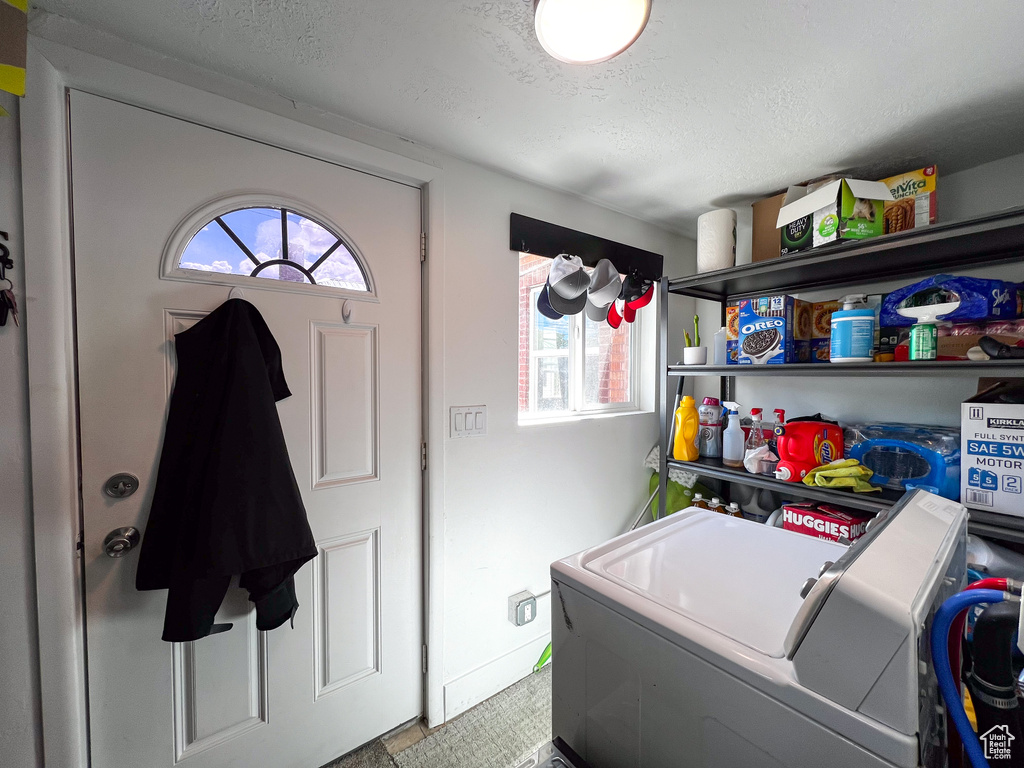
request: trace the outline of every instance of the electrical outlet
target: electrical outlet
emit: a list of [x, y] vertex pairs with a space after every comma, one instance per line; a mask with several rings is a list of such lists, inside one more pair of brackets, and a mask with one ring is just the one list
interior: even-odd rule
[[522, 626], [531, 622], [536, 618], [536, 598], [530, 591], [524, 591], [514, 594], [508, 598], [508, 617], [510, 622], [517, 626]]
[[487, 409], [483, 404], [476, 406], [451, 406], [450, 411], [450, 438], [457, 438], [486, 435]]

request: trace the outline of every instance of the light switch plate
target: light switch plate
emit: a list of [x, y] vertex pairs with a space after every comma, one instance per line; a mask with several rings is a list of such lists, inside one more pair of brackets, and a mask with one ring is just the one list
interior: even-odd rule
[[487, 421], [487, 408], [483, 405], [475, 406], [451, 406], [450, 411], [450, 438], [457, 438], [486, 435]]

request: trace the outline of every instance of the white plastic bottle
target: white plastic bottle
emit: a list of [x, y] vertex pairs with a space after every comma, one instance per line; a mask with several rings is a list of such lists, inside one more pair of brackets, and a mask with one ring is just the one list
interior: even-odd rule
[[738, 403], [732, 402], [724, 402], [728, 410], [728, 424], [723, 433], [723, 449], [722, 454], [723, 462], [726, 466], [739, 468], [743, 466], [745, 440], [738, 413], [740, 407]]

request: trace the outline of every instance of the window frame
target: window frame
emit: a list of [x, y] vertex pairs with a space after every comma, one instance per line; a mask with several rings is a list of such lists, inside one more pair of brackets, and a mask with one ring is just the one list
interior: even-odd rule
[[[324, 296], [328, 295], [379, 304], [375, 280], [367, 260], [353, 239], [327, 215], [302, 201], [268, 194], [243, 194], [218, 198], [200, 206], [183, 219], [169, 237], [164, 249], [160, 275], [162, 279], [193, 283], [202, 283]], [[367, 290], [363, 291], [321, 284], [302, 283], [248, 275], [232, 274], [182, 268], [178, 264], [182, 255], [194, 236], [204, 227], [215, 222], [216, 218], [245, 208], [264, 208], [285, 209], [289, 212], [311, 219], [338, 237], [357, 263], [366, 281]]]
[[[630, 333], [629, 348], [629, 385], [630, 399], [624, 403], [585, 404], [586, 332], [587, 319], [585, 312], [565, 316], [569, 321], [569, 346], [567, 350], [534, 350], [534, 342], [538, 312], [536, 308], [537, 295], [545, 283], [541, 283], [530, 287], [528, 336], [529, 342], [528, 411], [518, 410], [519, 396], [517, 375], [517, 401], [518, 423], [524, 425], [577, 420], [599, 416], [642, 413], [642, 345], [643, 311], [638, 311], [634, 323], [628, 324]], [[536, 411], [537, 384], [536, 379], [536, 361], [542, 357], [561, 357], [568, 356], [568, 411]], [[517, 321], [517, 330], [521, 330], [521, 325]]]

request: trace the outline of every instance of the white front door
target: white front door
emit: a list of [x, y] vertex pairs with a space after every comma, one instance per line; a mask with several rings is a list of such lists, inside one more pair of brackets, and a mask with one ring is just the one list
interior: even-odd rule
[[[92, 762], [94, 768], [166, 768], [178, 764], [198, 768], [315, 768], [422, 713], [420, 275], [420, 190], [98, 96], [72, 91], [70, 121], [88, 672]], [[293, 395], [277, 403], [285, 439], [319, 553], [295, 575], [299, 609], [293, 625], [261, 633], [244, 591], [232, 585], [217, 617], [234, 628], [190, 643], [172, 644], [161, 641], [166, 591], [136, 592], [134, 585], [138, 548], [117, 559], [104, 554], [104, 538], [114, 529], [131, 525], [144, 532], [153, 494], [175, 364], [173, 334], [187, 328], [228, 299], [230, 285], [204, 282], [202, 272], [166, 276], [161, 268], [165, 248], [181, 245], [179, 226], [203, 206], [233, 196], [250, 205], [261, 199], [326, 219], [342, 231], [346, 245], [363, 260], [371, 293], [350, 295], [348, 323], [342, 313], [344, 296], [326, 277], [313, 289], [298, 271], [274, 266], [257, 277], [222, 277], [239, 271], [249, 257], [214, 223], [197, 236], [208, 279], [237, 280], [263, 316], [281, 348], [285, 378]], [[290, 213], [284, 239], [293, 249], [325, 242], [314, 224]], [[138, 476], [138, 492], [118, 499], [104, 493], [105, 482], [120, 472]], [[258, 261], [282, 255], [253, 242], [254, 232], [236, 232]]]

